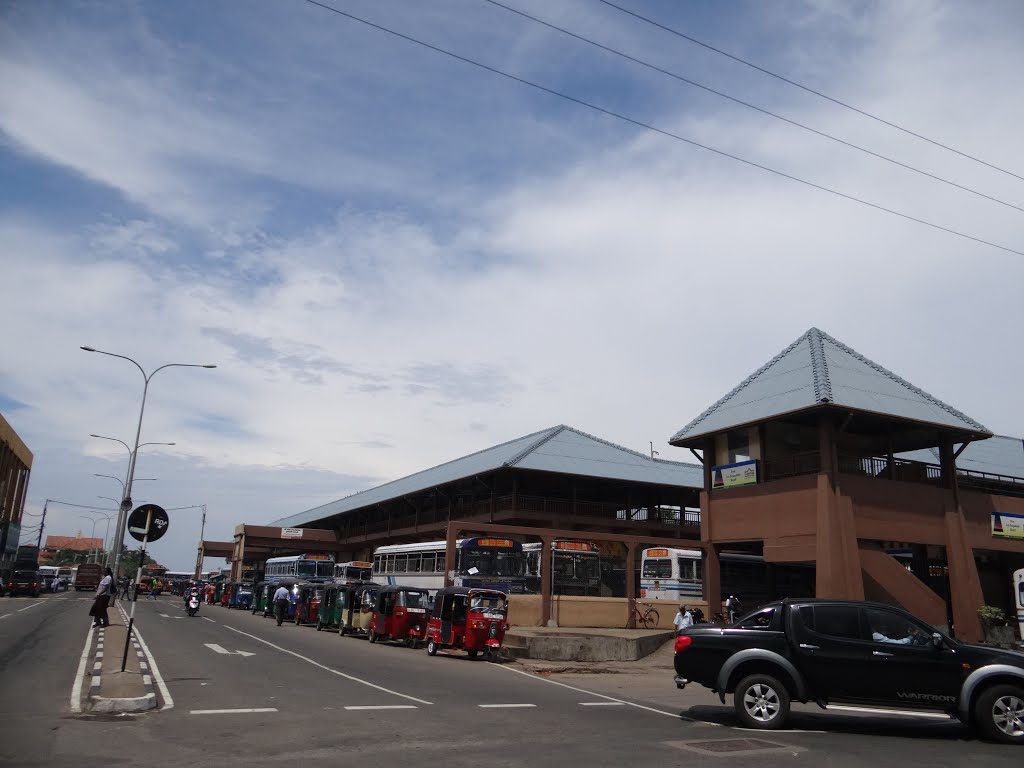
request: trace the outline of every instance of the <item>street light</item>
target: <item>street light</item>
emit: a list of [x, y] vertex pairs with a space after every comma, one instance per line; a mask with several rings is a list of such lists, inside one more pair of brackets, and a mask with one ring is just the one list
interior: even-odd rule
[[117, 573], [127, 517], [127, 512], [131, 507], [131, 492], [147, 393], [149, 382], [156, 373], [165, 368], [174, 367], [187, 367], [216, 368], [215, 364], [193, 364], [171, 363], [160, 366], [148, 374], [137, 361], [129, 357], [96, 349], [92, 347], [83, 345], [81, 349], [88, 352], [98, 353], [127, 360], [138, 368], [144, 379], [144, 386], [134, 445], [134, 449], [130, 449], [130, 459], [129, 468], [115, 534], [114, 572]]
[[[106, 515], [96, 511], [91, 511], [86, 514], [96, 514], [106, 519], [106, 527], [104, 541], [104, 547], [107, 548], [107, 542], [110, 536], [110, 522], [114, 515]], [[99, 496], [97, 497], [100, 498], [112, 501], [117, 505], [118, 500], [109, 497]], [[109, 548], [107, 551], [109, 557]]]
[[[83, 515], [77, 516], [81, 519], [85, 519], [92, 522], [92, 527], [90, 536], [90, 540], [95, 539], [95, 526], [99, 519], [90, 518]], [[92, 555], [87, 555], [87, 562], [89, 562]]]
[[[122, 500], [123, 497], [125, 486], [123, 482], [118, 477], [97, 473], [93, 473], [94, 476], [113, 479], [119, 483], [122, 489]], [[135, 482], [144, 481], [154, 481], [158, 478], [135, 478]], [[120, 501], [115, 500], [115, 503], [120, 504]], [[105, 499], [110, 497], [101, 497]]]

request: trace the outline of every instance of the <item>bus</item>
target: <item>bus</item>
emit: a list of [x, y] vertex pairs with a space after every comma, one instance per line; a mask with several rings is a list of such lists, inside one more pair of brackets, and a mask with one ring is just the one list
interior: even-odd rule
[[40, 565], [38, 567], [38, 571], [47, 591], [52, 590], [52, 583], [55, 578], [58, 578], [59, 570], [58, 566]]
[[317, 581], [326, 581], [334, 579], [334, 568], [335, 564], [333, 556], [319, 553], [315, 554], [306, 553], [298, 555], [270, 558], [266, 561], [265, 576], [266, 581], [296, 580]]
[[[746, 610], [780, 597], [814, 597], [815, 571], [812, 565], [789, 563], [766, 564], [762, 556], [721, 552], [719, 556], [721, 593], [722, 600], [732, 593], [741, 599]], [[641, 565], [641, 596], [650, 599], [674, 600], [682, 603], [688, 600], [701, 600], [703, 596], [702, 551], [667, 547], [643, 549]]]
[[522, 545], [526, 561], [526, 588], [528, 592], [539, 593], [541, 589], [543, 568], [552, 565], [552, 595], [600, 596], [602, 575], [600, 554], [598, 546], [592, 542], [557, 539], [552, 542], [550, 559], [543, 556], [541, 543], [530, 543]]
[[334, 567], [334, 577], [335, 581], [348, 582], [370, 581], [372, 578], [372, 563], [365, 561], [346, 561], [348, 562], [336, 563]]
[[[526, 565], [522, 544], [514, 539], [491, 537], [473, 537], [457, 540], [453, 582], [454, 586], [487, 588], [499, 590], [509, 594], [521, 594], [525, 593]], [[399, 584], [436, 590], [444, 587], [446, 571], [446, 542], [442, 540], [416, 544], [388, 545], [375, 549], [373, 560], [373, 580], [388, 584]]]

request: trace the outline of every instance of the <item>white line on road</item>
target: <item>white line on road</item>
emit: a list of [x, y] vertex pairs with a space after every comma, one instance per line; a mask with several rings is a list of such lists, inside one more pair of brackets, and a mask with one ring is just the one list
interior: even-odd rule
[[197, 710], [190, 710], [189, 715], [195, 715], [220, 714], [260, 713], [269, 713], [278, 712], [278, 708], [248, 708], [246, 709], [219, 709]]
[[873, 714], [918, 717], [931, 718], [947, 720], [952, 719], [950, 715], [942, 713], [895, 710], [858, 707], [854, 706], [836, 705], [829, 704], [826, 711], [838, 710]]
[[533, 708], [537, 705], [528, 703], [511, 703], [507, 704], [478, 704], [478, 708]]
[[37, 602], [24, 607], [20, 609], [18, 609], [18, 612], [20, 612], [28, 610], [37, 606], [41, 604], [41, 602]]
[[398, 710], [417, 709], [416, 705], [356, 705], [354, 706], [345, 706], [344, 709], [349, 710], [361, 711], [366, 710]]
[[92, 639], [93, 627], [90, 625], [87, 635], [71, 694], [70, 706], [71, 712], [76, 714], [81, 712], [81, 690]]
[[[138, 643], [141, 647], [147, 658], [150, 665], [150, 670], [160, 692], [163, 700], [162, 710], [168, 710], [174, 707], [173, 699], [159, 671], [155, 656], [151, 653], [142, 636], [139, 631], [138, 626], [133, 623], [132, 631]], [[128, 617], [123, 608], [119, 608], [126, 625], [128, 622]]]
[[226, 649], [218, 644], [210, 643], [204, 643], [205, 646], [220, 654], [231, 655], [239, 655], [245, 657], [256, 655], [253, 653], [239, 650], [235, 651], [230, 651]]
[[212, 623], [216, 623], [214, 620], [204, 616], [205, 617], [201, 617], [205, 620]]
[[595, 702], [591, 701], [589, 702], [580, 702], [580, 705], [585, 706], [624, 706], [623, 702], [615, 701], [603, 701]]
[[[506, 671], [523, 675], [535, 680], [541, 681], [600, 698], [611, 702], [615, 702], [640, 709], [692, 722], [702, 722], [678, 713], [668, 712], [632, 702], [597, 693], [534, 675], [528, 672], [514, 669], [498, 664], [493, 664], [493, 666]], [[720, 725], [715, 722], [708, 725]]]
[[6, 618], [13, 614], [8, 613], [10, 614], [6, 614], [0, 615], [0, 619]]
[[225, 624], [225, 628], [267, 645], [275, 649], [293, 656], [336, 675], [381, 691], [422, 704], [430, 705], [433, 703], [383, 687], [362, 679], [346, 674], [317, 662], [309, 658], [238, 629]]

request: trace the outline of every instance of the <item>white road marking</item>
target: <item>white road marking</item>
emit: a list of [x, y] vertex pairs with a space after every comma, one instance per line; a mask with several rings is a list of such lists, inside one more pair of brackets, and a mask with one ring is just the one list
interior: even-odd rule
[[219, 709], [197, 710], [190, 710], [189, 714], [194, 715], [221, 714], [259, 713], [269, 713], [278, 712], [278, 708], [247, 708], [245, 709]]
[[205, 646], [220, 654], [231, 655], [239, 655], [245, 657], [256, 655], [253, 653], [239, 650], [237, 651], [229, 651], [218, 644], [210, 643], [204, 643]]
[[172, 618], [167, 614], [163, 613], [159, 613], [158, 615], [165, 618]]
[[[150, 670], [160, 692], [163, 700], [162, 710], [168, 710], [174, 707], [173, 699], [159, 671], [155, 656], [150, 652], [138, 628], [138, 625], [133, 623], [132, 632], [137, 642], [145, 654], [147, 658], [151, 668]], [[118, 607], [127, 626], [128, 618], [123, 608]]]
[[41, 604], [41, 602], [38, 602], [31, 604], [20, 609], [18, 609], [18, 612], [20, 612], [28, 610], [37, 606]]
[[478, 704], [478, 708], [533, 708], [537, 705], [526, 703], [511, 703], [507, 704]]
[[309, 658], [238, 629], [225, 625], [225, 628], [267, 645], [275, 649], [293, 656], [336, 675], [381, 691], [422, 704], [430, 705], [433, 703], [380, 686], [370, 682], [347, 674], [321, 664]]
[[[609, 701], [668, 716], [692, 722], [702, 722], [678, 713], [668, 712], [632, 702], [597, 693], [534, 675], [521, 670], [512, 669], [504, 665], [494, 664], [492, 666], [506, 671], [523, 675], [532, 679], [566, 688], [578, 692], [583, 693]], [[712, 725], [720, 725], [716, 723], [708, 723]]]
[[603, 701], [595, 702], [592, 701], [588, 702], [580, 702], [580, 706], [624, 706], [623, 702], [615, 701]]
[[214, 620], [204, 616], [205, 617], [201, 617], [205, 620], [212, 623], [216, 623]]
[[70, 703], [70, 708], [72, 713], [81, 713], [81, 689], [92, 640], [93, 628], [91, 625], [88, 630], [85, 643], [72, 689]]
[[953, 719], [950, 715], [942, 713], [928, 712], [923, 712], [869, 708], [841, 705], [831, 705], [830, 703], [825, 711], [839, 710], [843, 711], [860, 712], [872, 714], [918, 717], [930, 718], [948, 720]]
[[4, 615], [0, 615], [0, 620], [1, 620], [8, 617], [9, 616], [13, 614], [2, 614]]
[[363, 705], [361, 706], [345, 706], [344, 709], [347, 710], [361, 711], [370, 710], [396, 710], [417, 709], [416, 705]]

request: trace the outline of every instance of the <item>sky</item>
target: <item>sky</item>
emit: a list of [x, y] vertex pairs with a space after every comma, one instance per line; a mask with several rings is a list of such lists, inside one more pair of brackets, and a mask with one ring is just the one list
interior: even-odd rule
[[[0, 411], [34, 454], [24, 525], [31, 530], [46, 505], [45, 534], [101, 536], [128, 469], [128, 449], [95, 433], [133, 444], [145, 377], [130, 361], [80, 350], [83, 345], [134, 359], [147, 374], [166, 364], [216, 364], [216, 369], [169, 367], [151, 376], [141, 430], [140, 447], [133, 498], [170, 509], [170, 530], [150, 553], [173, 571], [193, 568], [205, 504], [205, 539], [230, 541], [235, 525], [266, 523], [541, 429], [562, 423], [632, 449], [684, 461], [690, 452], [666, 445], [671, 435], [813, 325], [1003, 435], [1023, 436], [1020, 295], [1024, 266], [1024, 248], [1021, 142], [1024, 6], [1014, 0], [702, 2], [615, 0], [660, 28], [596, 0], [506, 0], [506, 5], [657, 67], [985, 195], [959, 189], [701, 90], [483, 0], [324, 0], [341, 11], [605, 110], [561, 98], [301, 0], [254, 0], [248, 3], [6, 0], [0, 3], [0, 295], [6, 328], [0, 339]], [[666, 26], [986, 163], [992, 168], [811, 94], [674, 35]], [[853, 201], [688, 143], [684, 139], [992, 244], [984, 244]]]

